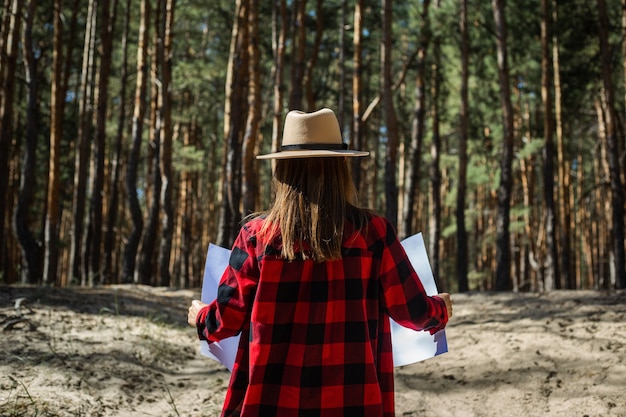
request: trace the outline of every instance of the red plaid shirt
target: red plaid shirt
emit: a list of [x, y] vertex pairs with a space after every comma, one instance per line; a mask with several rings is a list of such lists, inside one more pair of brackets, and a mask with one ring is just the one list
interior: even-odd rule
[[330, 417], [357, 416], [394, 417], [394, 376], [389, 315], [401, 325], [417, 330], [427, 329], [434, 333], [444, 327], [448, 319], [445, 304], [439, 297], [428, 297], [390, 223], [382, 217], [372, 217], [364, 234], [357, 233], [347, 226], [341, 260], [319, 263], [311, 260], [289, 261], [281, 259], [279, 245], [261, 245], [256, 237], [262, 223], [261, 219], [253, 220], [243, 227], [233, 247], [228, 267], [222, 278], [216, 300], [201, 310], [197, 317], [197, 328], [201, 339], [215, 342], [242, 332], [241, 338], [222, 414], [226, 416]]

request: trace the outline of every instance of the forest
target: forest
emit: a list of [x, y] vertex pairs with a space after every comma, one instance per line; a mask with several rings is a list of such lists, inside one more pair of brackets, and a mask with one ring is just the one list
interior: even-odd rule
[[491, 0], [423, 0], [414, 2], [358, 0], [211, 0], [4, 0], [0, 16], [0, 196], [0, 284], [87, 286], [129, 283], [191, 289], [200, 286], [209, 242], [230, 247], [246, 215], [268, 208], [272, 163], [254, 158], [280, 146], [283, 118], [290, 109], [312, 111], [327, 106], [337, 113], [346, 143], [371, 155], [350, 165], [362, 204], [391, 219], [401, 239], [422, 231], [440, 291], [548, 291], [558, 289], [626, 289], [625, 230], [626, 0]]

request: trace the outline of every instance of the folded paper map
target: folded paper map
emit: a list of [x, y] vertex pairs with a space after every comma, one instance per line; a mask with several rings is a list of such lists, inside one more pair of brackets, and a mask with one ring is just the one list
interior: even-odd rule
[[[391, 319], [393, 358], [395, 366], [403, 366], [430, 358], [448, 351], [445, 330], [441, 330], [433, 335], [426, 331], [419, 332], [403, 327]], [[205, 266], [201, 299], [204, 303], [209, 303], [216, 299], [219, 282], [228, 264], [231, 251], [222, 247], [210, 244], [208, 249]], [[425, 247], [422, 234], [418, 233], [402, 241], [403, 246], [428, 295], [434, 295], [438, 292]], [[239, 335], [209, 344], [205, 341], [200, 342], [201, 354], [216, 360], [232, 371], [233, 366], [239, 343]]]

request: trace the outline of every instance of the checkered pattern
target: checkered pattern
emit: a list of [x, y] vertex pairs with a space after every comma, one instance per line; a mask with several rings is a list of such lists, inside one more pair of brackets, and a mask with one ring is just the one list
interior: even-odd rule
[[320, 263], [309, 260], [288, 262], [280, 258], [280, 244], [262, 245], [255, 239], [263, 220], [253, 220], [243, 227], [234, 245], [228, 267], [221, 279], [217, 300], [199, 312], [197, 323], [200, 339], [216, 341], [242, 332], [240, 343], [224, 406], [223, 416], [337, 417], [350, 416], [394, 417], [393, 364], [389, 316], [404, 326], [417, 330], [426, 329], [434, 332], [444, 327], [447, 321], [446, 305], [440, 298], [427, 296], [390, 223], [382, 217], [372, 217], [364, 235], [357, 233], [347, 227], [342, 260]]

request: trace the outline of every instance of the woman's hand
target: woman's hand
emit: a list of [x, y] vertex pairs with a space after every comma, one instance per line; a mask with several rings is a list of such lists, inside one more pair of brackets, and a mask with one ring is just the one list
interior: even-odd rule
[[199, 300], [193, 300], [188, 310], [188, 324], [193, 327], [196, 327], [196, 318], [199, 312], [203, 307], [207, 305], [207, 304], [202, 302]]
[[449, 318], [453, 317], [452, 316], [452, 301], [449, 293], [440, 293], [436, 295], [445, 301], [448, 317]]

